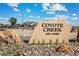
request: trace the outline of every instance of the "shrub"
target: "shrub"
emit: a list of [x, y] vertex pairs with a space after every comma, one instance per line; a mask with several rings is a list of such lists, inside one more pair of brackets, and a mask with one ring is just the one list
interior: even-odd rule
[[79, 46], [79, 40], [78, 38], [75, 42], [75, 44]]

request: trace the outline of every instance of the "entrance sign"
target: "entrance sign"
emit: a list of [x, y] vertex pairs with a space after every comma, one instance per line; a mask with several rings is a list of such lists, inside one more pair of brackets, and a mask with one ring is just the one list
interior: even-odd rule
[[45, 42], [43, 43], [50, 43], [50, 39], [52, 43], [56, 43], [54, 42], [58, 41], [58, 43], [62, 43], [63, 41], [67, 43], [68, 42], [70, 38], [69, 38], [71, 34], [72, 25], [71, 27], [71, 25], [67, 23], [63, 20], [58, 19], [58, 20], [42, 21], [40, 21], [34, 30], [34, 31], [31, 36], [29, 43], [33, 43], [34, 40], [36, 44], [37, 43], [39, 42], [41, 43]]

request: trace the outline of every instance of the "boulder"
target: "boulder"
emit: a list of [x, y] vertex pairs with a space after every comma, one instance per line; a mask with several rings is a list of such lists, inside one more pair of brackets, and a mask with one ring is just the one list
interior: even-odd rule
[[5, 42], [3, 43], [8, 43], [8, 38], [9, 38], [13, 39], [15, 43], [20, 43], [20, 41], [21, 41], [19, 36], [16, 32], [15, 30], [8, 30], [10, 29], [6, 30], [0, 31], [0, 41]]
[[74, 48], [73, 50], [68, 44], [61, 44], [60, 46], [55, 48], [56, 53], [57, 52], [61, 52], [65, 53], [74, 52]]

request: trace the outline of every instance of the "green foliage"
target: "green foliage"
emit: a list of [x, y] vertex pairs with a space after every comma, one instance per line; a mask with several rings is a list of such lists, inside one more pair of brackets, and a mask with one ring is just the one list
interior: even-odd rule
[[9, 20], [9, 21], [11, 24], [11, 26], [13, 26], [17, 23], [17, 19], [13, 17], [12, 16]]
[[79, 40], [78, 38], [75, 42], [75, 45], [79, 46], [79, 41], [77, 40]]
[[71, 26], [74, 28], [79, 29], [79, 26]]

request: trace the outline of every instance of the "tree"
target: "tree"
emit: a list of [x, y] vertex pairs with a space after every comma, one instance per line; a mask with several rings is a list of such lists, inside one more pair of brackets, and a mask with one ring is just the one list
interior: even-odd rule
[[13, 17], [12, 16], [9, 20], [9, 21], [11, 25], [12, 26], [13, 26], [17, 23], [17, 19]]

